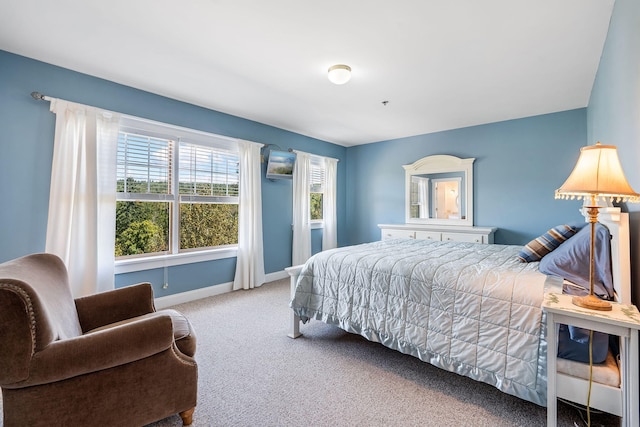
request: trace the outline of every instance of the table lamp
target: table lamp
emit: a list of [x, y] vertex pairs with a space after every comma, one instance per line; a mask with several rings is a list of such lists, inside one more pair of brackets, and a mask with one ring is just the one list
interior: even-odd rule
[[556, 190], [555, 195], [556, 199], [581, 199], [585, 200], [591, 230], [590, 251], [589, 294], [585, 296], [574, 296], [572, 300], [573, 304], [585, 308], [603, 311], [609, 311], [612, 307], [610, 302], [600, 299], [594, 295], [594, 278], [595, 226], [599, 211], [598, 200], [608, 198], [612, 201], [639, 202], [640, 196], [629, 185], [624, 175], [618, 156], [616, 146], [608, 145], [602, 145], [598, 141], [595, 145], [582, 147], [579, 158], [571, 174], [560, 188]]

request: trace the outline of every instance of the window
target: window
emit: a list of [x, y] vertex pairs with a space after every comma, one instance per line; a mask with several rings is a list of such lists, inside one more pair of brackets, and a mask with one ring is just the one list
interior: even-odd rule
[[127, 118], [120, 127], [118, 142], [117, 167], [116, 238], [115, 253], [116, 257], [163, 255], [237, 245], [238, 239], [238, 194], [239, 162], [236, 142], [221, 137], [145, 121]]
[[311, 156], [310, 163], [310, 217], [311, 221], [323, 221], [323, 198], [325, 183], [325, 175], [324, 158], [316, 156]]

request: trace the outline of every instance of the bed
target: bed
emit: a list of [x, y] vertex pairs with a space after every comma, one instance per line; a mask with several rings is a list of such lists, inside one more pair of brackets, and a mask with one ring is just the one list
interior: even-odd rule
[[[518, 258], [523, 246], [424, 241], [407, 239], [393, 239], [316, 253], [305, 265], [287, 269], [291, 277], [291, 338], [300, 337], [300, 323], [315, 319], [328, 323], [439, 367], [493, 385], [501, 391], [546, 407], [547, 384], [545, 315], [540, 306], [546, 292], [563, 292], [563, 278], [539, 272], [539, 262], [521, 262]], [[611, 237], [611, 269], [613, 299], [630, 304], [630, 290], [628, 217], [616, 208], [606, 208], [601, 211], [599, 219], [609, 230]], [[578, 362], [567, 361], [557, 369], [574, 378], [588, 378], [588, 366]], [[617, 386], [607, 385], [606, 399], [618, 399], [619, 373]], [[613, 365], [602, 364], [605, 371], [618, 370], [614, 360]], [[559, 396], [583, 404], [578, 396]], [[592, 399], [591, 406], [597, 408], [600, 404]]]

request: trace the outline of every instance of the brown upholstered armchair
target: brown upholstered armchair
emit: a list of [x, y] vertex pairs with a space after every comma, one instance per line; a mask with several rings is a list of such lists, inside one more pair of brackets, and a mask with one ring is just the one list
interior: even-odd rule
[[103, 426], [142, 426], [179, 412], [185, 426], [190, 424], [197, 399], [197, 366], [193, 357], [196, 345], [194, 333], [187, 319], [175, 310], [155, 311], [151, 285], [142, 284], [75, 299], [71, 295], [65, 266], [59, 258], [50, 254], [33, 254], [0, 265], [0, 384], [3, 398], [4, 426], [98, 425]]

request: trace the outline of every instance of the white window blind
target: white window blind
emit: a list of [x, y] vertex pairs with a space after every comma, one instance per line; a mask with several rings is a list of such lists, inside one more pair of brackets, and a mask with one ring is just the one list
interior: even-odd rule
[[324, 193], [325, 177], [325, 173], [324, 162], [322, 157], [315, 156], [311, 156], [310, 169], [310, 193]]
[[187, 143], [180, 143], [179, 158], [179, 192], [181, 196], [181, 201], [227, 203], [238, 203], [239, 163], [238, 154], [222, 148], [215, 148]]
[[[117, 158], [117, 190], [119, 199], [157, 200], [166, 200], [169, 198], [161, 195], [173, 196], [172, 165], [174, 161], [174, 149], [176, 142], [171, 139], [121, 131], [119, 135]], [[238, 203], [239, 161], [237, 150], [227, 148], [226, 144], [220, 147], [207, 146], [180, 141], [177, 156], [178, 191], [181, 201], [225, 203]]]
[[325, 173], [324, 158], [319, 156], [310, 156], [310, 167], [309, 171], [310, 175], [310, 217], [311, 221], [319, 222], [323, 220], [323, 204], [325, 181]]
[[118, 138], [117, 163], [117, 190], [119, 199], [164, 200], [171, 195], [171, 170], [172, 158], [171, 153], [174, 141], [127, 132], [120, 132]]

